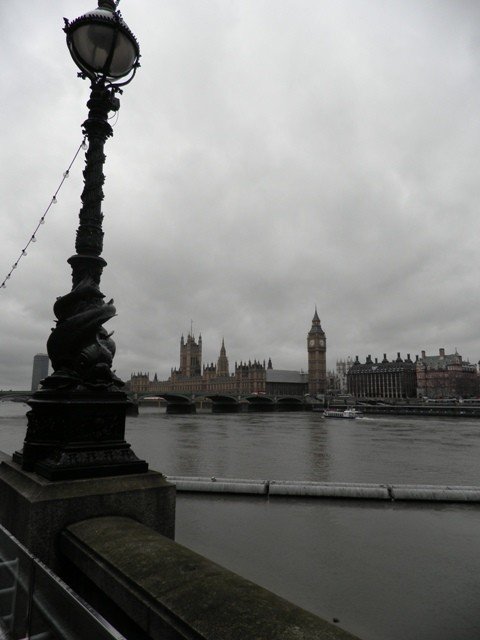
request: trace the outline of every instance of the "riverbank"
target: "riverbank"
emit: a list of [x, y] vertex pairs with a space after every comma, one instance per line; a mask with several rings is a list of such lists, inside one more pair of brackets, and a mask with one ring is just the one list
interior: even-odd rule
[[453, 404], [449, 405], [424, 403], [422, 404], [397, 404], [393, 405], [381, 404], [356, 404], [355, 408], [365, 414], [371, 415], [414, 416], [445, 416], [463, 418], [480, 418], [480, 405]]

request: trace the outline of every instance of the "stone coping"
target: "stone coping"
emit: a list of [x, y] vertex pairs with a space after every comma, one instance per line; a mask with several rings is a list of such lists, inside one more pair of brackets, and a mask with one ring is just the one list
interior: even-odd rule
[[61, 534], [60, 551], [75, 567], [75, 572], [88, 578], [151, 639], [227, 640], [354, 640], [354, 636], [281, 598], [130, 518], [118, 517], [99, 517], [72, 524]]

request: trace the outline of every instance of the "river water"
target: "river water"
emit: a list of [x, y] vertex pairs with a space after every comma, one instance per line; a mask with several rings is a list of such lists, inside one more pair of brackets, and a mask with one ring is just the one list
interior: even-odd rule
[[[467, 505], [225, 496], [177, 494], [176, 540], [330, 621], [337, 618], [340, 626], [365, 640], [480, 640], [480, 505]], [[127, 419], [127, 438], [138, 456], [149, 461], [150, 467], [169, 475], [194, 475], [250, 478], [355, 482], [480, 485], [480, 419], [393, 417], [373, 417], [350, 421], [327, 420], [316, 414], [301, 413], [170, 416], [155, 408], [141, 408], [139, 417]], [[0, 449], [9, 453], [20, 446], [25, 432], [25, 405], [0, 402]]]

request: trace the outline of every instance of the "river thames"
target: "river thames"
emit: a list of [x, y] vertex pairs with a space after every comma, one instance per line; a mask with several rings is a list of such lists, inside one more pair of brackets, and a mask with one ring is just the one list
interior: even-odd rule
[[[177, 494], [176, 540], [326, 619], [338, 619], [338, 625], [365, 640], [480, 640], [480, 505], [315, 499]], [[127, 438], [138, 456], [147, 460], [152, 468], [169, 475], [185, 475], [269, 479], [480, 486], [480, 420], [451, 418], [367, 417], [352, 421], [323, 419], [320, 414], [304, 413], [169, 416], [161, 409], [143, 407], [139, 416], [127, 420]], [[21, 446], [26, 427], [25, 404], [0, 403], [0, 448], [8, 454]]]

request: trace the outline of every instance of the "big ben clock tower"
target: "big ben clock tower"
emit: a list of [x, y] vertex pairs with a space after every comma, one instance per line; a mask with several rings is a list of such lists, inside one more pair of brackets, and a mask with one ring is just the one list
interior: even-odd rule
[[312, 326], [307, 337], [308, 359], [308, 379], [309, 381], [308, 388], [310, 395], [325, 394], [326, 390], [326, 336], [321, 326], [316, 307], [315, 312], [312, 322]]

